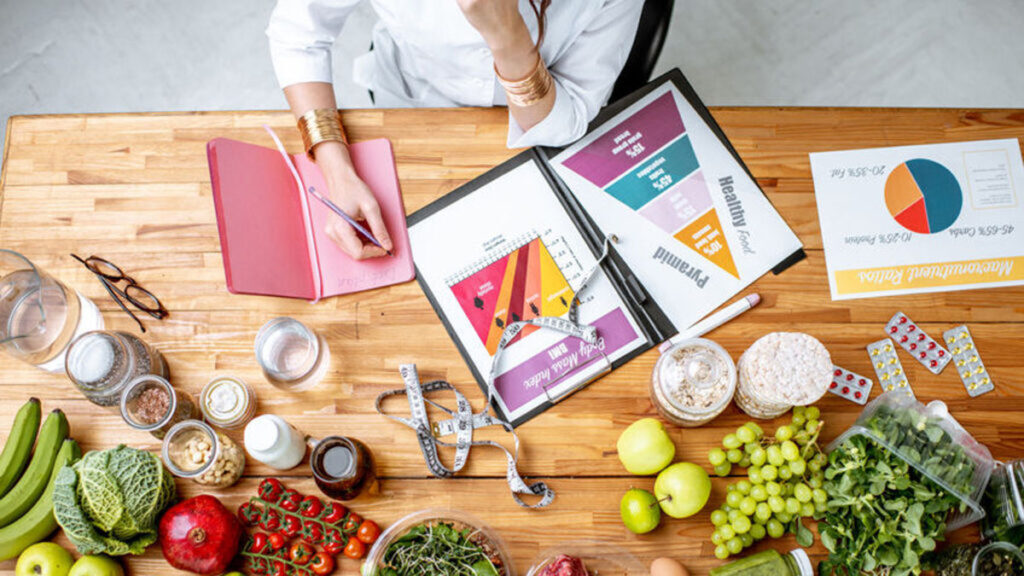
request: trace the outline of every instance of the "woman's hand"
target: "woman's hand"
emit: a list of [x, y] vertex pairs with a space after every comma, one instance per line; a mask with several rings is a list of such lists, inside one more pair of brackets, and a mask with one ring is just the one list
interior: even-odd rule
[[518, 0], [456, 0], [468, 21], [481, 35], [492, 50], [500, 49], [522, 38], [523, 33], [529, 40], [529, 32], [521, 15], [518, 8]]
[[347, 254], [355, 259], [365, 259], [383, 256], [394, 247], [383, 220], [379, 205], [373, 193], [354, 171], [345, 145], [338, 142], [325, 142], [318, 145], [314, 150], [318, 164], [325, 176], [332, 201], [347, 214], [358, 221], [365, 221], [368, 228], [384, 248], [377, 247], [337, 215], [332, 214], [329, 219], [326, 231], [329, 237]]

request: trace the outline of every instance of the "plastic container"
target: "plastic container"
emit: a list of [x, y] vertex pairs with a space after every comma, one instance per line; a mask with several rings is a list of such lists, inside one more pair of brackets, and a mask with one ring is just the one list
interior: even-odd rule
[[649, 575], [648, 568], [635, 557], [627, 552], [615, 550], [621, 549], [620, 543], [612, 542], [586, 541], [573, 541], [559, 544], [543, 550], [538, 554], [526, 576], [539, 576], [548, 565], [561, 555], [567, 555], [581, 559], [585, 567], [590, 574], [598, 574], [602, 576], [645, 576]]
[[132, 380], [123, 390], [120, 402], [120, 411], [125, 422], [134, 429], [150, 432], [155, 438], [162, 439], [170, 428], [179, 422], [196, 418], [199, 414], [191, 395], [186, 392], [175, 390], [166, 379], [153, 375], [145, 375]]
[[720, 414], [733, 398], [737, 383], [736, 367], [727, 351], [715, 342], [700, 337], [680, 342], [664, 352], [659, 358], [653, 370], [650, 390], [652, 403], [666, 419], [679, 426], [694, 427], [708, 423]]
[[[884, 393], [866, 406], [853, 426], [833, 441], [828, 447], [829, 452], [853, 436], [860, 435], [871, 439], [906, 462], [946, 491], [960, 499], [968, 508], [963, 512], [953, 513], [947, 521], [947, 532], [981, 520], [986, 515], [981, 502], [995, 465], [988, 448], [976, 441], [949, 413], [945, 403], [934, 400], [926, 406], [900, 390]], [[949, 453], [939, 453], [937, 447], [953, 443], [952, 453], [963, 454], [963, 466], [954, 466]], [[925, 424], [935, 424], [944, 432], [940, 438], [928, 438], [924, 431], [935, 428]]]
[[983, 532], [986, 538], [995, 540], [1014, 541], [1024, 537], [1024, 460], [1016, 460], [1005, 464], [997, 463], [990, 480], [983, 502], [986, 514], [983, 525]]
[[380, 576], [379, 572], [383, 565], [383, 558], [388, 547], [415, 526], [422, 524], [433, 525], [444, 522], [453, 524], [458, 528], [468, 528], [488, 545], [501, 565], [498, 570], [499, 576], [516, 576], [517, 574], [512, 563], [512, 558], [505, 544], [495, 532], [474, 516], [458, 510], [448, 509], [425, 509], [408, 515], [397, 521], [382, 533], [370, 550], [362, 566], [361, 576]]
[[[1024, 552], [1019, 548], [1007, 542], [995, 542], [982, 547], [975, 556], [972, 563], [972, 576], [1000, 576], [1004, 574], [1018, 576], [1024, 573]], [[984, 569], [985, 559], [997, 554], [1004, 559], [1009, 559], [1009, 565], [1003, 564], [999, 570], [995, 572]]]
[[202, 390], [200, 396], [200, 406], [203, 414], [207, 421], [216, 426], [225, 429], [234, 429], [242, 427], [252, 419], [256, 411], [257, 400], [255, 390], [241, 379], [233, 377], [217, 377], [210, 381]]
[[175, 425], [165, 434], [162, 450], [163, 463], [173, 475], [190, 479], [198, 484], [218, 488], [226, 488], [236, 483], [243, 473], [245, 462], [244, 454], [234, 441], [222, 433], [216, 432], [206, 423], [196, 420], [186, 420]]

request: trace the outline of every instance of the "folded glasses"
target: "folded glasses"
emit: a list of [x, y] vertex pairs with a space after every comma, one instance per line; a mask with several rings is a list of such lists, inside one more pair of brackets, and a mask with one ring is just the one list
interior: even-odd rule
[[[146, 328], [136, 315], [125, 305], [125, 301], [141, 311], [156, 319], [161, 320], [169, 316], [169, 312], [156, 296], [141, 286], [131, 277], [126, 274], [116, 265], [100, 257], [92, 256], [84, 259], [74, 254], [70, 255], [81, 263], [98, 278], [110, 296], [138, 325], [142, 332], [146, 332]], [[117, 285], [122, 282], [126, 282], [126, 286], [122, 289]]]

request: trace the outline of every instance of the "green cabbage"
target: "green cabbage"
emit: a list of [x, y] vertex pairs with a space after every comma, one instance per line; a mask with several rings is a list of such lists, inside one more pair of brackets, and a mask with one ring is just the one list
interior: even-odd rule
[[150, 453], [121, 445], [111, 450], [90, 452], [72, 466], [64, 467], [57, 475], [54, 490], [54, 515], [66, 534], [81, 554], [105, 554], [113, 556], [140, 554], [157, 539], [157, 521], [161, 512], [168, 507], [175, 496], [174, 480], [157, 457]]

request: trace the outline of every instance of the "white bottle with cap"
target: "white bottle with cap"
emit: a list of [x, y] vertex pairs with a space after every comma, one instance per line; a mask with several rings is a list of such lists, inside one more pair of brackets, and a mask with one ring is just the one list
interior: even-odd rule
[[272, 468], [279, 470], [287, 470], [295, 467], [302, 461], [306, 450], [306, 443], [304, 435], [279, 416], [269, 414], [259, 416], [251, 420], [247, 425], [244, 432], [244, 443], [247, 453], [254, 459]]

